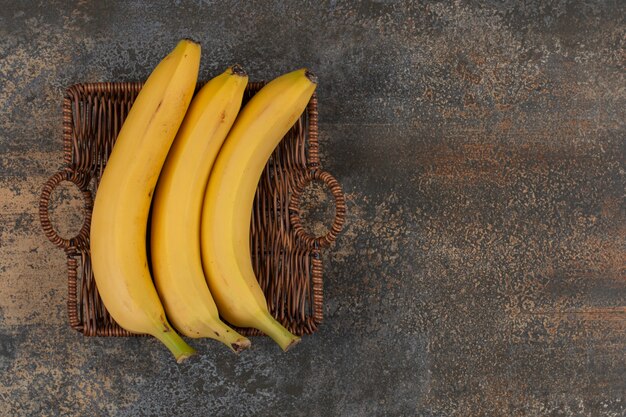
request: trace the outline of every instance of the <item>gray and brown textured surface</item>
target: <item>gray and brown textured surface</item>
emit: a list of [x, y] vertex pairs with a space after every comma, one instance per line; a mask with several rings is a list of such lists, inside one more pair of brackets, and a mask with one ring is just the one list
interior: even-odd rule
[[[439, 2], [239, 2], [18, 2], [1, 0], [0, 13], [0, 415], [240, 416], [623, 416], [626, 412], [626, 303], [625, 40], [624, 3], [619, 1]], [[43, 237], [38, 220], [37, 204], [42, 183], [61, 165], [61, 101], [64, 87], [80, 81], [143, 80], [155, 64], [184, 35], [200, 40], [204, 51], [201, 74], [204, 79], [237, 61], [243, 64], [254, 79], [266, 79], [307, 64], [318, 73], [323, 166], [341, 181], [349, 201], [347, 229], [325, 259], [325, 321], [319, 332], [285, 355], [269, 340], [255, 338], [253, 350], [236, 357], [212, 340], [193, 341], [202, 356], [177, 366], [164, 348], [149, 338], [85, 338], [68, 328], [65, 311], [66, 285], [64, 255]], [[59, 228], [69, 235], [80, 219], [75, 189], [68, 185], [54, 207]]]

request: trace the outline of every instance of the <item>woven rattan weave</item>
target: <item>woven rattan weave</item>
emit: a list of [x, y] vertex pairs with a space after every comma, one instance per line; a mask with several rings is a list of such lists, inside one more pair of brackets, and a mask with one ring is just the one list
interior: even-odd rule
[[[277, 147], [267, 164], [258, 186], [251, 222], [251, 252], [255, 271], [266, 296], [270, 313], [291, 331], [299, 335], [315, 332], [323, 317], [322, 250], [330, 245], [341, 231], [345, 217], [345, 198], [337, 181], [327, 172], [321, 170], [319, 156], [317, 99], [314, 95], [307, 108], [298, 121]], [[88, 336], [128, 336], [132, 334], [117, 325], [107, 312], [99, 296], [92, 273], [89, 248], [89, 229], [94, 196], [108, 157], [123, 122], [143, 83], [92, 83], [75, 85], [67, 89], [63, 104], [64, 166], [44, 184], [40, 202], [40, 220], [46, 236], [66, 253], [68, 270], [68, 314], [71, 327]], [[71, 181], [81, 190], [84, 201], [84, 224], [75, 237], [67, 239], [58, 235], [49, 218], [49, 204], [53, 189], [63, 181]], [[300, 220], [300, 197], [307, 184], [314, 180], [323, 181], [335, 198], [335, 219], [326, 235], [318, 237], [308, 235]], [[244, 103], [265, 84], [249, 82], [244, 99]], [[257, 335], [258, 331], [251, 329], [241, 329], [245, 335]]]

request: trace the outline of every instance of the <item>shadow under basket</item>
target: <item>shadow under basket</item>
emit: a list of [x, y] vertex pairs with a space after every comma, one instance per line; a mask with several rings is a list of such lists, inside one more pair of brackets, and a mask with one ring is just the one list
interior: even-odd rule
[[[321, 251], [330, 246], [342, 229], [345, 218], [345, 199], [340, 186], [334, 177], [320, 168], [319, 156], [317, 100], [314, 94], [307, 108], [273, 153], [266, 166], [257, 188], [251, 222], [251, 253], [255, 272], [266, 297], [270, 313], [294, 334], [300, 335], [314, 333], [323, 319], [323, 288]], [[70, 327], [88, 336], [130, 336], [134, 334], [122, 329], [108, 313], [98, 293], [91, 266], [89, 236], [93, 199], [107, 160], [121, 126], [143, 84], [143, 83], [98, 83], [78, 84], [66, 89], [63, 105], [64, 166], [43, 185], [39, 208], [41, 224], [46, 235], [54, 244], [65, 251], [68, 270], [68, 295], [67, 304]], [[52, 225], [49, 216], [50, 197], [54, 189], [64, 181], [72, 182], [80, 189], [84, 202], [84, 222], [76, 237], [67, 239], [60, 236]], [[335, 218], [327, 234], [319, 237], [310, 236], [303, 228], [300, 217], [300, 197], [307, 184], [315, 180], [324, 182], [335, 199]], [[266, 83], [249, 83], [244, 98], [245, 103]], [[255, 329], [239, 329], [245, 336], [262, 334]]]

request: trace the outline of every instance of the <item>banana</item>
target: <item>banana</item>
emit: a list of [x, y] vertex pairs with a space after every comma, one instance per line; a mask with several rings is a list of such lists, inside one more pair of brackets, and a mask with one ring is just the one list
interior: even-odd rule
[[128, 331], [153, 335], [168, 347], [178, 362], [194, 354], [194, 350], [184, 342], [168, 323], [148, 268], [146, 245], [147, 220], [153, 191], [166, 156], [191, 100], [198, 76], [200, 57], [200, 45], [190, 40], [181, 40], [172, 52], [161, 61], [151, 74], [135, 101], [121, 129], [102, 176], [95, 199], [91, 225], [91, 255], [93, 271], [97, 287], [105, 306], [115, 321]]
[[316, 79], [308, 70], [302, 69], [281, 76], [269, 83], [252, 98], [240, 113], [217, 158], [210, 176], [203, 204], [201, 228], [201, 242], [202, 260], [206, 278], [220, 313], [227, 321], [236, 326], [256, 328], [273, 338], [284, 351], [298, 343], [300, 338], [292, 334], [270, 315], [264, 295], [254, 274], [250, 253], [250, 224], [254, 197], [258, 182], [268, 159], [277, 145], [303, 112], [316, 87]]
[[219, 340], [237, 352], [250, 347], [250, 341], [220, 321], [218, 311], [207, 285], [202, 266], [200, 250], [200, 223], [203, 198], [212, 165], [239, 111], [248, 78], [241, 66], [235, 65], [207, 83], [194, 98], [168, 155], [156, 187], [152, 213], [151, 236], [151, 254], [153, 273], [157, 289], [171, 323], [184, 335], [195, 338], [207, 337]]

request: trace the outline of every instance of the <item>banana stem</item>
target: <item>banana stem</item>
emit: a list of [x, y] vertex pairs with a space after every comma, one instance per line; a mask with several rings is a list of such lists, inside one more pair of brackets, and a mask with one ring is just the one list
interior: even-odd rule
[[176, 359], [177, 363], [181, 363], [188, 358], [195, 355], [196, 351], [183, 340], [171, 327], [167, 326], [163, 331], [157, 332], [153, 335], [165, 345], [169, 349]]
[[241, 335], [233, 330], [227, 329], [218, 336], [213, 337], [230, 347], [235, 353], [239, 353], [247, 349], [251, 346], [250, 340]]
[[268, 313], [267, 315], [261, 319], [256, 327], [274, 340], [281, 348], [285, 352], [287, 351], [300, 342], [300, 337], [293, 335]]
[[229, 347], [234, 352], [238, 354], [244, 350], [250, 348], [251, 344], [250, 340], [243, 336], [220, 321], [207, 321], [198, 325], [199, 332], [190, 336], [196, 338], [205, 337], [214, 339], [223, 343]]

